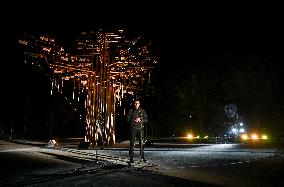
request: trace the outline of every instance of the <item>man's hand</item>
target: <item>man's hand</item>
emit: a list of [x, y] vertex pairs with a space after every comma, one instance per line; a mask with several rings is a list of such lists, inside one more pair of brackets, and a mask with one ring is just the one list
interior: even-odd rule
[[141, 122], [141, 118], [137, 118], [134, 120], [136, 123]]

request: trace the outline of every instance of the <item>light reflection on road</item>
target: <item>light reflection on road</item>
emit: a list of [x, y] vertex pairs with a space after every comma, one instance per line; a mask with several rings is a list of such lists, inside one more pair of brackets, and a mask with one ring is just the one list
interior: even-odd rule
[[[237, 164], [259, 159], [270, 157], [275, 155], [276, 151], [274, 148], [264, 148], [266, 149], [250, 148], [244, 147], [239, 144], [203, 144], [185, 147], [177, 147], [169, 145], [169, 147], [161, 147], [157, 144], [154, 146], [145, 147], [145, 155], [149, 162], [161, 167], [168, 168], [183, 168], [200, 167], [222, 165], [233, 164]], [[99, 159], [109, 160], [115, 162], [119, 160], [123, 162], [128, 162], [128, 147], [126, 146], [122, 148], [101, 148], [96, 150], [94, 149], [87, 149], [79, 150], [76, 148], [63, 148], [55, 147], [54, 149], [45, 147], [28, 147], [25, 145], [10, 144], [14, 149], [11, 148], [2, 150], [0, 145], [0, 152], [15, 152], [19, 151], [21, 152], [26, 151], [30, 152], [32, 151], [37, 152], [55, 153], [59, 155], [82, 157], [89, 158], [93, 158], [97, 157]], [[135, 160], [139, 160], [139, 150], [136, 146], [135, 151]]]

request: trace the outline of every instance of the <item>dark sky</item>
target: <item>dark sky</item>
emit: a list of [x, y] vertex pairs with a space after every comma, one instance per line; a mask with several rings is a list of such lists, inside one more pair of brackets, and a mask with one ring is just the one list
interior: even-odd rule
[[82, 31], [94, 30], [100, 27], [105, 27], [110, 29], [114, 29], [118, 27], [124, 27], [131, 32], [143, 32], [152, 39], [156, 50], [164, 54], [168, 54], [173, 52], [193, 48], [197, 49], [202, 48], [224, 48], [228, 49], [235, 48], [247, 49], [266, 48], [277, 48], [281, 47], [284, 40], [281, 22], [281, 12], [277, 11], [277, 7], [270, 7], [266, 4], [261, 7], [238, 4], [233, 6], [231, 5], [212, 3], [213, 4], [198, 5], [183, 3], [175, 3], [175, 2], [159, 4], [145, 1], [146, 2], [136, 4], [126, 3], [115, 3], [111, 2], [90, 4], [86, 3], [79, 3], [67, 5], [56, 3], [29, 6], [27, 2], [18, 8], [11, 6], [12, 10], [13, 16], [8, 19], [4, 20], [4, 26], [1, 30], [10, 37], [25, 31], [50, 32], [55, 32], [63, 38], [67, 40], [73, 37], [74, 33]]
[[[172, 69], [171, 64], [174, 59], [176, 62], [187, 66], [189, 61], [194, 61], [200, 65], [200, 59], [205, 62], [221, 57], [224, 53], [228, 54], [232, 53], [238, 56], [253, 55], [268, 59], [278, 67], [283, 59], [283, 48], [284, 38], [282, 24], [282, 11], [278, 11], [277, 5], [261, 4], [256, 5], [242, 4], [233, 4], [235, 5], [213, 3], [205, 4], [178, 3], [174, 2], [162, 4], [144, 1], [136, 4], [126, 3], [103, 2], [91, 4], [92, 3], [61, 4], [57, 3], [31, 4], [26, 3], [16, 6], [12, 5], [6, 8], [12, 16], [8, 19], [4, 19], [2, 24], [3, 40], [9, 47], [4, 49], [5, 56], [12, 54], [15, 40], [25, 31], [38, 32], [49, 32], [57, 34], [67, 45], [73, 40], [78, 32], [83, 31], [95, 30], [102, 27], [112, 29], [123, 27], [131, 33], [142, 33], [152, 41], [153, 52], [159, 55], [163, 64], [167, 64], [166, 69]], [[8, 16], [3, 14], [3, 18]]]
[[3, 42], [11, 47], [3, 49], [5, 54], [13, 54], [14, 41], [25, 31], [38, 32], [50, 32], [55, 33], [68, 44], [75, 38], [75, 34], [81, 31], [95, 30], [102, 27], [112, 29], [123, 27], [131, 33], [142, 33], [152, 41], [153, 51], [159, 55], [162, 61], [161, 63], [169, 65], [164, 67], [171, 70], [171, 64], [174, 59], [179, 59], [177, 63], [186, 64], [190, 61], [194, 61], [198, 64], [201, 64], [195, 60], [202, 58], [207, 62], [213, 59], [219, 58], [223, 54], [246, 55], [251, 54], [272, 60], [277, 67], [283, 59], [283, 48], [284, 38], [282, 24], [282, 9], [280, 12], [277, 5], [264, 4], [258, 3], [258, 5], [243, 4], [205, 3], [196, 4], [188, 3], [169, 2], [157, 3], [144, 1], [135, 3], [109, 2], [92, 3], [80, 2], [66, 4], [62, 3], [47, 3], [31, 4], [27, 3], [6, 5], [6, 9], [10, 14], [2, 14], [3, 22], [2, 24]]
[[[268, 6], [263, 9], [247, 6], [224, 6], [220, 7], [216, 4], [213, 6], [199, 6], [173, 3], [160, 5], [158, 4], [149, 4], [145, 3], [141, 4], [125, 6], [121, 4], [117, 6], [78, 4], [68, 7], [51, 4], [43, 6], [39, 8], [26, 6], [22, 9], [12, 8], [16, 15], [10, 19], [4, 20], [2, 31], [4, 34], [2, 46], [9, 46], [4, 48], [4, 59], [10, 55], [14, 56], [15, 41], [23, 32], [27, 31], [43, 33], [54, 33], [67, 45], [73, 42], [78, 32], [83, 31], [95, 30], [99, 28], [106, 28], [112, 30], [118, 28], [125, 28], [129, 34], [135, 34], [142, 33], [147, 38], [152, 41], [153, 53], [159, 55], [164, 75], [169, 76], [182, 73], [184, 69], [192, 69], [194, 72], [194, 67], [214, 61], [222, 60], [225, 55], [228, 60], [235, 57], [238, 58], [251, 56], [268, 61], [279, 70], [281, 75], [283, 71], [281, 67], [284, 57], [283, 53], [284, 43], [284, 37], [281, 18], [281, 12]], [[13, 67], [15, 62], [9, 62], [8, 67]]]

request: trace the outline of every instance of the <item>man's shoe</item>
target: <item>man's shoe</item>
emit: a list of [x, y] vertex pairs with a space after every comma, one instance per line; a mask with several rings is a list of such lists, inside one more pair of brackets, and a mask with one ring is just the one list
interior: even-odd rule
[[141, 163], [142, 161], [146, 163], [149, 161], [144, 158], [143, 157], [140, 161]]

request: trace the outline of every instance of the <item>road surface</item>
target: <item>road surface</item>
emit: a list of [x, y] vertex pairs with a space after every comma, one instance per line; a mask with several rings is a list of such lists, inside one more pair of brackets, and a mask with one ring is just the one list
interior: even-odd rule
[[174, 145], [158, 144], [151, 146], [145, 148], [145, 155], [149, 163], [138, 163], [138, 149], [136, 149], [135, 156], [136, 161], [134, 165], [128, 165], [128, 151], [127, 146], [93, 149], [78, 149], [73, 146], [65, 146], [48, 147], [44, 145], [28, 145], [0, 140], [1, 186], [108, 186], [216, 186], [283, 186], [282, 177], [284, 173], [284, 160], [282, 155], [273, 147], [267, 148], [251, 147], [239, 144], [217, 144], [195, 145]]

